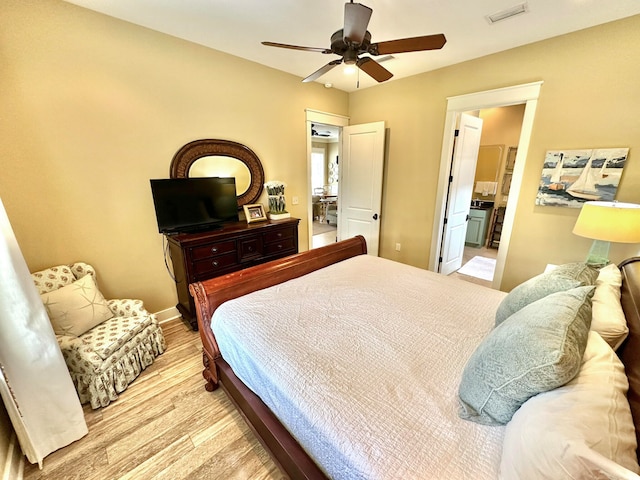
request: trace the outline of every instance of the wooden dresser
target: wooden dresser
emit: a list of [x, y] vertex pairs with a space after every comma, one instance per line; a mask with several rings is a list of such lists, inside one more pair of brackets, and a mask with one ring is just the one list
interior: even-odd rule
[[178, 298], [177, 308], [184, 319], [197, 331], [197, 323], [194, 302], [188, 290], [189, 284], [215, 277], [289, 255], [298, 253], [298, 227], [299, 219], [290, 218], [284, 220], [260, 222], [256, 223], [237, 222], [226, 224], [223, 228], [199, 233], [167, 235], [170, 254], [172, 260]]

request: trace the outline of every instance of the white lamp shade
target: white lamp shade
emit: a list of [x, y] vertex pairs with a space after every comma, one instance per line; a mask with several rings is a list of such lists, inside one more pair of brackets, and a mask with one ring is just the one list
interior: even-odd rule
[[584, 203], [573, 230], [573, 234], [596, 240], [620, 243], [640, 243], [640, 205], [628, 203], [593, 201]]

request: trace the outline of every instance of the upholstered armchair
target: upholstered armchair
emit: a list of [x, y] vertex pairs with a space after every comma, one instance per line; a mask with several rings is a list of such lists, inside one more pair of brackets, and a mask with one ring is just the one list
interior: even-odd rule
[[76, 263], [70, 266], [62, 265], [32, 273], [32, 277], [44, 303], [70, 374], [82, 404], [89, 402], [94, 410], [105, 406], [118, 398], [118, 394], [125, 390], [131, 382], [165, 350], [165, 340], [157, 319], [144, 308], [142, 301], [133, 299], [105, 300], [97, 286], [95, 269], [86, 263]]

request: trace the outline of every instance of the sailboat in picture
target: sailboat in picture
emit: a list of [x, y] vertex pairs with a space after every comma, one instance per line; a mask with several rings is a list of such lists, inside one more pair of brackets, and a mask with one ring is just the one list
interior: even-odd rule
[[573, 197], [588, 200], [599, 200], [601, 197], [596, 188], [596, 181], [600, 179], [600, 174], [604, 169], [604, 164], [602, 169], [594, 173], [595, 168], [592, 168], [593, 154], [592, 154], [589, 159], [581, 174], [575, 182], [569, 186], [566, 191]]
[[555, 166], [552, 174], [550, 180], [548, 187], [549, 190], [560, 191], [565, 189], [565, 184], [561, 182], [562, 175], [562, 171], [564, 162], [563, 160], [564, 154], [560, 152], [559, 157], [560, 157]]
[[599, 200], [604, 201], [613, 201], [615, 197], [627, 158], [629, 149], [625, 147], [611, 148], [563, 150], [551, 150], [546, 152], [535, 202], [541, 206], [559, 206], [573, 208], [581, 208], [585, 201]]

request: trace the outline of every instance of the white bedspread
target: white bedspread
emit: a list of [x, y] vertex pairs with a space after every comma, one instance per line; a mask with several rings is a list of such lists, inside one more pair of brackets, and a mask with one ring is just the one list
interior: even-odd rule
[[457, 390], [464, 365], [478, 343], [493, 326], [495, 311], [505, 293], [376, 257], [362, 255], [288, 282], [225, 303], [215, 312], [212, 325], [223, 356], [243, 382], [261, 397], [329, 476], [336, 479], [497, 479], [504, 427], [481, 426], [458, 418]]

